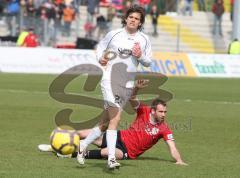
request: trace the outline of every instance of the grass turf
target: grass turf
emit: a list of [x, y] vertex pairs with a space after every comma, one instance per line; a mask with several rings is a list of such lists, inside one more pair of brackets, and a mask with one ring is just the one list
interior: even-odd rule
[[[101, 110], [90, 107], [57, 102], [49, 96], [48, 88], [55, 76], [49, 75], [5, 74], [0, 74], [0, 125], [1, 129], [0, 136], [0, 177], [101, 177], [169, 177], [173, 178], [180, 177], [186, 178], [203, 177], [239, 177], [240, 171], [239, 161], [240, 159], [239, 119], [240, 93], [240, 79], [213, 79], [171, 78], [163, 85], [163, 88], [173, 93], [174, 99], [169, 103], [168, 112], [168, 120], [173, 130], [177, 146], [183, 158], [190, 166], [180, 166], [174, 165], [165, 144], [161, 141], [148, 151], [136, 160], [127, 160], [121, 161], [122, 168], [113, 172], [106, 170], [106, 160], [87, 160], [86, 165], [82, 167], [78, 165], [75, 159], [59, 159], [50, 153], [41, 153], [37, 151], [37, 145], [41, 143], [48, 143], [51, 131], [55, 128], [54, 119], [56, 113], [60, 110], [69, 107], [74, 109], [72, 119], [76, 121], [93, 116]], [[81, 84], [83, 79], [79, 79], [72, 82], [68, 90], [76, 92], [82, 92], [80, 82]], [[124, 114], [122, 119], [121, 128], [125, 128], [130, 124], [133, 117], [128, 115]], [[91, 96], [100, 96], [99, 88], [96, 92], [91, 92]]]

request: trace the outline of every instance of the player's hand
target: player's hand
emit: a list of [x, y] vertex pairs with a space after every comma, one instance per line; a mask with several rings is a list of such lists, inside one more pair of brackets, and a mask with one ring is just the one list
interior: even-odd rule
[[140, 46], [141, 45], [137, 42], [138, 43], [135, 43], [132, 49], [132, 55], [136, 57], [136, 58], [140, 58], [142, 54]]
[[144, 87], [148, 86], [149, 80], [147, 79], [138, 79], [140, 80], [136, 80], [135, 83], [135, 87], [139, 89], [146, 88]]
[[114, 59], [118, 56], [117, 55], [114, 51], [105, 50], [103, 56], [100, 60], [99, 62], [102, 66], [106, 66], [109, 61]]
[[109, 60], [106, 58], [100, 58], [102, 59], [98, 62], [103, 66], [106, 66]]
[[188, 166], [188, 164], [182, 161], [178, 161], [174, 164], [184, 166]]

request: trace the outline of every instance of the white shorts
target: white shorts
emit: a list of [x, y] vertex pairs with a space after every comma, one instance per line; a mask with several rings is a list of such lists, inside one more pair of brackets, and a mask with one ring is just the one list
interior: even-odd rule
[[123, 108], [129, 100], [132, 94], [132, 88], [128, 88], [120, 86], [115, 86], [114, 88], [116, 89], [112, 89], [110, 82], [102, 82], [101, 84], [101, 88], [103, 96], [104, 102], [104, 108], [106, 109], [111, 106], [112, 107], [116, 107], [121, 109], [122, 110]]

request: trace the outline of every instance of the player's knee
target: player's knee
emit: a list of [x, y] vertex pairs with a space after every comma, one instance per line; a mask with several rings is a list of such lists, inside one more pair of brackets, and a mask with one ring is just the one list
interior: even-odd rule
[[123, 152], [117, 149], [115, 154], [116, 158], [116, 159], [120, 160], [123, 159]]

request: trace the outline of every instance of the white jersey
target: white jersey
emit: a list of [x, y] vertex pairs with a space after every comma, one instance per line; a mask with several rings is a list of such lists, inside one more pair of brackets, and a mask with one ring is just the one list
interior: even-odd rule
[[[139, 31], [138, 31], [134, 34], [133, 35], [128, 33], [125, 28], [121, 28], [123, 29], [119, 29], [111, 31], [100, 41], [97, 47], [97, 59], [100, 60], [103, 56], [105, 51], [111, 51], [115, 52], [116, 56], [116, 58], [112, 60], [108, 61], [105, 72], [104, 72], [102, 80], [102, 83], [107, 84], [111, 83], [112, 82], [110, 81], [115, 79], [111, 79], [112, 65], [118, 63], [122, 63], [126, 64], [127, 68], [127, 72], [137, 72], [137, 67], [140, 63], [146, 67], [150, 66], [152, 59], [151, 61], [152, 54], [151, 45], [149, 39], [146, 35]], [[134, 56], [132, 54], [132, 49], [135, 43], [139, 43], [142, 52], [142, 56], [138, 59]], [[128, 83], [125, 87], [130, 88], [134, 87], [133, 86], [133, 81]]]

